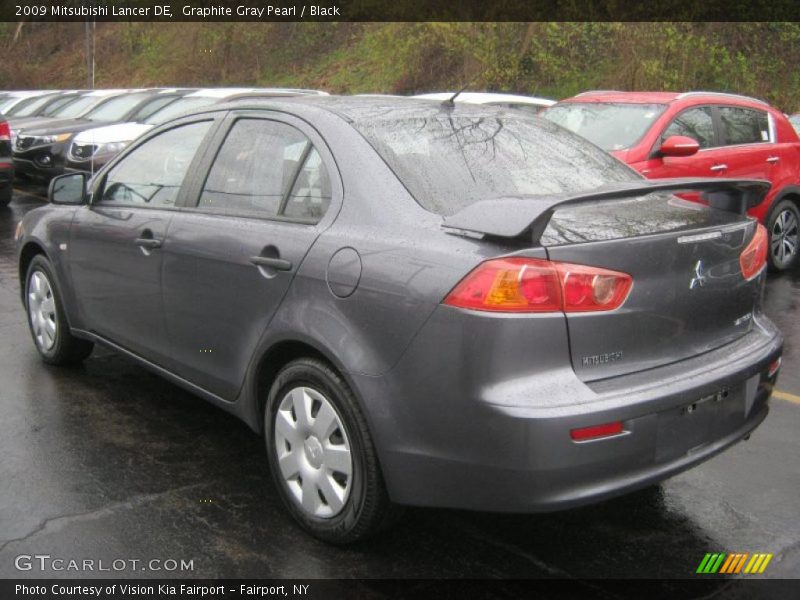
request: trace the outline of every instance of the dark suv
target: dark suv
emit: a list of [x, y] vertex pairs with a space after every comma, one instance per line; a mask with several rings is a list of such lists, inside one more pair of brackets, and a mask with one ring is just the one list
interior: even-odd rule
[[0, 207], [7, 206], [12, 198], [12, 186], [14, 169], [12, 161], [12, 157], [9, 125], [5, 118], [0, 114]]

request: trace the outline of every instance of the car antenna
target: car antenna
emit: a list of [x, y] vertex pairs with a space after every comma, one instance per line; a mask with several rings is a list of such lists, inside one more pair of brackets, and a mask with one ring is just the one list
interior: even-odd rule
[[443, 101], [441, 105], [448, 108], [455, 108], [455, 100], [460, 94], [466, 90], [469, 84], [467, 84], [449, 98]]

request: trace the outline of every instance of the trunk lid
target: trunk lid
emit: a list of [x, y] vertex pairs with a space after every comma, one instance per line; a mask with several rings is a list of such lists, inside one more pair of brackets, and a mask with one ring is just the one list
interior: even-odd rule
[[625, 272], [633, 277], [633, 286], [625, 303], [616, 311], [566, 314], [573, 368], [581, 379], [590, 381], [652, 368], [707, 352], [735, 340], [751, 329], [753, 312], [759, 296], [761, 277], [745, 282], [738, 259], [755, 232], [755, 222], [733, 213], [709, 209], [680, 199], [653, 196], [644, 199], [579, 207], [556, 212], [541, 239], [551, 260], [589, 265]]
[[[745, 215], [746, 210], [759, 203], [769, 189], [768, 182], [736, 180], [684, 180], [625, 183], [586, 194], [556, 197], [507, 198], [476, 203], [446, 219], [442, 227], [455, 234], [514, 240], [522, 247], [544, 246], [550, 260], [604, 268], [626, 273], [633, 277], [633, 286], [623, 306], [613, 311], [566, 313], [572, 364], [576, 373], [583, 381], [594, 381], [669, 364], [721, 347], [746, 334], [751, 327], [763, 280], [762, 274], [746, 282], [738, 260], [753, 237], [758, 223]], [[676, 192], [701, 192], [709, 207], [677, 197]]]

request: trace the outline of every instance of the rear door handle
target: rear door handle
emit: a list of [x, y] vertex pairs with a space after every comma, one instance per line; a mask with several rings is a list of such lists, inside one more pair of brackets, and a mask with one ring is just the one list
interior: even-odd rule
[[257, 256], [250, 257], [250, 263], [259, 267], [266, 267], [282, 271], [288, 271], [292, 269], [292, 263], [285, 259], [269, 257]]
[[162, 244], [161, 240], [150, 238], [138, 238], [135, 240], [135, 244], [143, 248], [149, 249], [153, 249], [160, 248]]
[[776, 156], [771, 156], [766, 159], [766, 162], [773, 164], [778, 162], [780, 161], [780, 157]]
[[710, 167], [710, 170], [716, 172], [725, 170], [729, 167], [725, 164], [718, 164]]

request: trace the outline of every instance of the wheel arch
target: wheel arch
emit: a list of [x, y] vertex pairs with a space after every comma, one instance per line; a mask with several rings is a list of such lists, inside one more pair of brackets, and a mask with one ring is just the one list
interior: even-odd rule
[[19, 253], [18, 270], [21, 300], [25, 302], [25, 292], [27, 272], [29, 267], [35, 256], [42, 255], [52, 264], [52, 262], [43, 245], [34, 240], [30, 240], [24, 244]]
[[245, 419], [252, 428], [263, 435], [263, 413], [266, 403], [268, 392], [281, 369], [294, 360], [301, 358], [315, 358], [327, 364], [343, 378], [353, 393], [365, 417], [369, 421], [359, 394], [347, 372], [333, 354], [311, 341], [297, 338], [288, 338], [275, 341], [264, 348], [257, 356], [252, 365], [249, 389], [249, 405], [246, 410]]
[[783, 188], [777, 193], [772, 202], [769, 211], [770, 216], [773, 209], [778, 203], [784, 200], [790, 200], [800, 208], [800, 186], [791, 185]]

